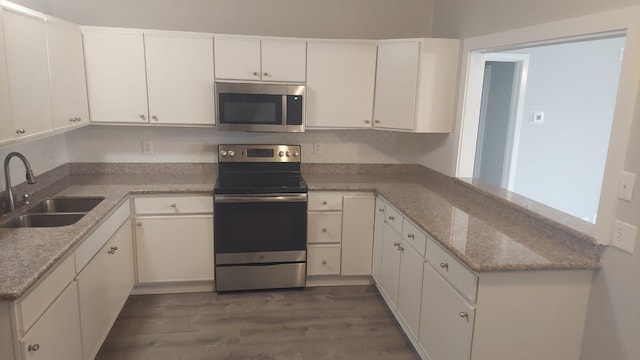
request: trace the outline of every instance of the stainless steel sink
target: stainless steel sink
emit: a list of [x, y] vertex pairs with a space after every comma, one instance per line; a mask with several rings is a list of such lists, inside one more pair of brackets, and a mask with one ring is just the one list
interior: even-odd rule
[[28, 214], [41, 213], [85, 213], [89, 211], [99, 204], [105, 197], [62, 197], [60, 198], [54, 198], [44, 199], [27, 211]]
[[34, 227], [57, 227], [70, 225], [75, 223], [81, 219], [86, 213], [42, 213], [40, 214], [27, 214], [16, 217], [0, 225], [0, 227], [9, 228]]

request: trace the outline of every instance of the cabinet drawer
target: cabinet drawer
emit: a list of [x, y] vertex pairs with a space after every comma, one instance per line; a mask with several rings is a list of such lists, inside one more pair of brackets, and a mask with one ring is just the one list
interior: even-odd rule
[[79, 273], [89, 262], [96, 254], [99, 250], [107, 241], [130, 216], [130, 205], [128, 201], [123, 204], [111, 215], [87, 238], [81, 244], [74, 253], [75, 261], [76, 273]]
[[44, 278], [25, 296], [17, 302], [19, 333], [23, 334], [34, 324], [40, 315], [44, 313], [49, 306], [55, 299], [67, 286], [73, 279], [75, 275], [74, 256], [68, 256], [62, 263]]
[[136, 197], [134, 200], [136, 214], [144, 215], [149, 214], [180, 214], [203, 213], [213, 213], [213, 198], [210, 196], [162, 196], [160, 197]]
[[391, 206], [387, 204], [385, 208], [385, 222], [389, 224], [397, 233], [402, 233], [403, 225], [403, 217], [401, 213]]
[[307, 230], [308, 234], [308, 243], [341, 243], [342, 225], [342, 212], [308, 212], [308, 226]]
[[425, 233], [412, 223], [405, 219], [403, 223], [403, 228], [402, 233], [404, 238], [406, 242], [410, 243], [413, 248], [423, 257], [425, 256], [426, 243], [427, 237]]
[[477, 276], [468, 270], [458, 261], [432, 239], [428, 237], [427, 244], [426, 259], [433, 268], [441, 275], [467, 299], [475, 304], [476, 297], [477, 281]]
[[310, 193], [308, 199], [308, 210], [319, 211], [333, 211], [342, 209], [342, 194], [328, 193]]
[[340, 265], [341, 249], [340, 245], [335, 244], [335, 245], [308, 245], [307, 264], [307, 275], [340, 275]]

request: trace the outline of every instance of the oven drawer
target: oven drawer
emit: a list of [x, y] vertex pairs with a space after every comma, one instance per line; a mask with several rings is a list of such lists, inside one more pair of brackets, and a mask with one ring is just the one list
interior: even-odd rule
[[165, 196], [143, 197], [136, 197], [134, 200], [135, 210], [136, 214], [142, 215], [155, 214], [184, 214], [209, 213], [213, 213], [213, 198], [210, 196], [191, 195], [187, 196]]
[[307, 275], [340, 275], [341, 253], [341, 246], [337, 244], [333, 245], [308, 245], [307, 266]]
[[310, 212], [308, 215], [308, 237], [307, 239], [309, 244], [318, 243], [341, 243], [342, 225], [342, 213], [338, 212]]
[[338, 211], [342, 210], [342, 202], [343, 198], [342, 194], [329, 193], [317, 192], [309, 193], [308, 198], [308, 211]]

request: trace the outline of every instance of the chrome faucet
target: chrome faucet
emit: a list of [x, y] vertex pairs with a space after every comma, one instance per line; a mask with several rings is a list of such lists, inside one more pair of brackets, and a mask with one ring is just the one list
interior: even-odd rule
[[26, 179], [28, 184], [34, 184], [37, 182], [34, 175], [29, 162], [24, 155], [18, 152], [11, 152], [5, 157], [4, 162], [4, 170], [6, 190], [5, 195], [5, 212], [12, 212], [15, 208], [15, 202], [12, 188], [11, 183], [9, 165], [10, 160], [14, 157], [16, 157], [20, 159], [24, 165], [26, 170]]

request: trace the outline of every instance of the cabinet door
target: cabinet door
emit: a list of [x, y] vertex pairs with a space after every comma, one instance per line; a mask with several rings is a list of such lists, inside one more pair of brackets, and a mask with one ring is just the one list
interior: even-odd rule
[[0, 120], [0, 145], [12, 142], [15, 138], [16, 134], [11, 111], [11, 105], [7, 69], [6, 57], [4, 41], [3, 10], [0, 6]]
[[261, 60], [262, 80], [267, 81], [300, 82], [305, 82], [306, 76], [306, 42], [303, 40], [282, 40], [270, 39], [261, 41]]
[[86, 30], [83, 34], [90, 116], [92, 122], [103, 122], [148, 123], [147, 116], [148, 112], [143, 38], [142, 33], [133, 31], [114, 32], [96, 31]]
[[88, 105], [84, 61], [81, 32], [78, 26], [50, 21], [47, 24], [47, 34], [51, 80], [52, 115], [54, 128], [63, 128], [89, 122]]
[[382, 256], [382, 269], [380, 285], [387, 297], [396, 308], [398, 301], [399, 276], [400, 268], [401, 254], [398, 248], [401, 241], [401, 236], [393, 230], [391, 226], [385, 223], [384, 230]]
[[473, 325], [475, 312], [474, 307], [467, 303], [429, 264], [424, 264], [422, 302], [420, 322], [419, 344], [431, 360], [470, 360]]
[[349, 195], [343, 197], [343, 217], [342, 244], [341, 275], [345, 276], [358, 275], [371, 275], [372, 265], [374, 214], [375, 198], [371, 195], [358, 196], [356, 195]]
[[372, 118], [376, 57], [376, 44], [362, 43], [353, 43], [309, 42], [307, 52], [307, 108], [306, 127], [344, 128], [371, 128]]
[[375, 202], [375, 213], [374, 236], [372, 266], [372, 275], [377, 284], [381, 282], [382, 266], [383, 242], [385, 221], [385, 203], [378, 197]]
[[80, 322], [78, 308], [78, 293], [76, 283], [72, 282], [21, 340], [22, 359], [27, 360], [50, 360], [54, 359], [77, 360], [83, 359], [82, 355], [80, 326]]
[[398, 311], [400, 315], [409, 328], [414, 339], [418, 338], [420, 322], [420, 314], [423, 278], [423, 266], [425, 261], [422, 256], [413, 249], [405, 240], [401, 245], [401, 259], [399, 280], [398, 301]]
[[393, 43], [382, 43], [378, 45], [378, 52], [374, 117], [374, 126], [387, 129], [414, 130], [417, 92], [419, 56], [419, 42], [395, 42]]
[[45, 23], [44, 19], [28, 16], [4, 9], [3, 16], [6, 54], [11, 101], [15, 130], [19, 137], [26, 137], [43, 133], [52, 129], [52, 123], [48, 60]]
[[149, 110], [151, 117], [151, 124], [184, 124], [213, 125], [215, 121], [214, 112], [214, 80], [213, 57], [213, 42], [211, 37], [194, 37], [145, 35], [145, 46]]
[[214, 269], [213, 260], [213, 215], [194, 215], [192, 216], [165, 216], [139, 217], [136, 226], [137, 273], [139, 283], [213, 280]]
[[83, 354], [83, 359], [92, 359], [97, 353], [129, 295], [134, 282], [132, 232], [131, 221], [127, 220], [91, 261], [78, 277], [78, 282]]
[[234, 38], [217, 37], [214, 39], [215, 53], [215, 73], [216, 79], [258, 80], [261, 80], [261, 64], [260, 60], [261, 52], [260, 40], [256, 38], [240, 38], [242, 37]]

